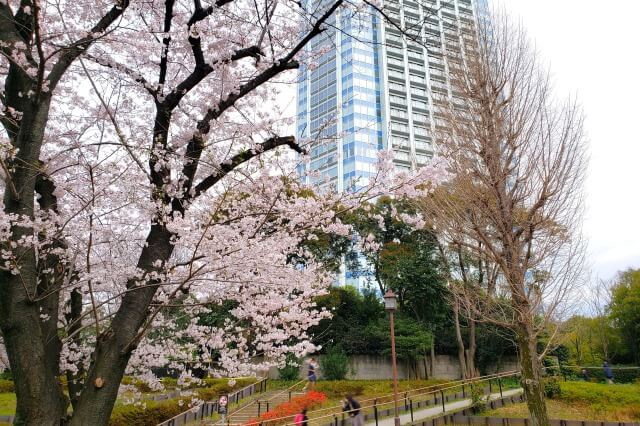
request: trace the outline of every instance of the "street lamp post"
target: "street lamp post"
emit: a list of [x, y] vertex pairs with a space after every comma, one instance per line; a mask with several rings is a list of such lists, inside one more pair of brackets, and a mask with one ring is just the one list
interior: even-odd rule
[[398, 383], [396, 359], [395, 341], [394, 318], [394, 313], [397, 308], [397, 301], [396, 296], [391, 289], [388, 289], [384, 296], [385, 311], [389, 312], [391, 339], [392, 361], [393, 387], [394, 393], [394, 420], [395, 426], [400, 426], [400, 421], [398, 403]]

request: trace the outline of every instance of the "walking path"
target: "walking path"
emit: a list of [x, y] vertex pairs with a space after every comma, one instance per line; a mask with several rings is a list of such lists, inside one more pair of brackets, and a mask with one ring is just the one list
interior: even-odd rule
[[[468, 408], [472, 405], [472, 400], [470, 398], [451, 402], [444, 405], [446, 410], [444, 413], [441, 405], [414, 411], [413, 416], [413, 422], [415, 422], [437, 416]], [[502, 397], [499, 393], [492, 393], [490, 396], [490, 400], [494, 400], [523, 393], [521, 388], [503, 391]], [[394, 417], [383, 418], [378, 420], [378, 426], [394, 426]], [[411, 417], [411, 413], [408, 413], [400, 415], [400, 425], [409, 424], [412, 422]], [[376, 421], [366, 423], [366, 426], [376, 426]]]

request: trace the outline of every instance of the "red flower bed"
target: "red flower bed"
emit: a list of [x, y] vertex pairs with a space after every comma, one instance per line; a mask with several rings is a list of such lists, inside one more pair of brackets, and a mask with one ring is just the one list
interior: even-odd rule
[[[303, 408], [310, 409], [319, 405], [326, 401], [327, 397], [324, 393], [315, 391], [308, 391], [305, 395], [293, 398], [289, 401], [278, 405], [271, 410], [266, 412], [256, 419], [252, 419], [245, 423], [245, 426], [256, 425], [265, 422], [269, 422], [270, 424], [283, 423], [290, 423], [296, 415], [301, 412]], [[274, 422], [277, 418], [278, 420]]]

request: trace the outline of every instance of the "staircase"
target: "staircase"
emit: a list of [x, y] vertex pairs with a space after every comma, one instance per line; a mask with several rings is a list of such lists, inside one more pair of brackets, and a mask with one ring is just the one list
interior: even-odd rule
[[242, 425], [248, 422], [249, 420], [258, 418], [262, 414], [291, 399], [304, 394], [304, 392], [296, 391], [270, 391], [261, 395], [256, 399], [232, 411], [227, 418], [227, 424], [238, 425]]
[[[224, 422], [224, 426], [233, 425], [242, 426], [250, 420], [258, 418], [259, 416], [281, 404], [289, 401], [293, 398], [306, 393], [296, 389], [300, 389], [307, 380], [302, 380], [284, 390], [273, 390], [261, 393], [256, 395], [247, 400], [243, 401], [244, 403], [231, 409]], [[210, 419], [202, 421], [197, 425], [223, 425], [222, 421], [219, 417], [216, 419]]]

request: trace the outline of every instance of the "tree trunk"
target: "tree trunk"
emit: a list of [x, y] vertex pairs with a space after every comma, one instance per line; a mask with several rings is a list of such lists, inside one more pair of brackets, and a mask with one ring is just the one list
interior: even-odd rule
[[523, 387], [527, 404], [531, 417], [531, 426], [549, 426], [550, 422], [548, 417], [544, 395], [544, 389], [540, 375], [540, 366], [536, 346], [536, 335], [533, 331], [533, 327], [529, 324], [521, 324], [516, 333], [516, 338], [520, 357], [520, 361], [522, 372], [521, 382]]
[[424, 356], [422, 357], [424, 370], [425, 374], [425, 378], [427, 381], [430, 377], [429, 369], [427, 359], [428, 361], [428, 355], [425, 350]]
[[434, 375], [436, 358], [435, 351], [435, 346], [433, 343], [431, 347], [430, 362], [430, 376], [433, 377]]
[[459, 312], [459, 302], [455, 299], [453, 305], [454, 322], [456, 339], [458, 350], [458, 358], [460, 366], [461, 375], [463, 379], [468, 379], [468, 370], [466, 360], [465, 351], [465, 347], [460, 327]]
[[[43, 321], [40, 309], [42, 305], [35, 300], [38, 293], [38, 265], [34, 247], [18, 245], [13, 250], [20, 273], [15, 275], [9, 272], [0, 272], [0, 326], [15, 382], [15, 390], [17, 399], [15, 425], [58, 425], [65, 413], [65, 399], [57, 376], [58, 362], [56, 354], [57, 344], [45, 345], [45, 333], [49, 336], [51, 321]], [[5, 189], [4, 212], [33, 218], [35, 185], [39, 167], [39, 156], [49, 111], [50, 98], [41, 98], [36, 106], [32, 101], [21, 104], [23, 114], [18, 134], [10, 134], [13, 143], [19, 150], [15, 158], [11, 163], [14, 170], [9, 178], [18, 193]], [[32, 238], [34, 230], [30, 227], [12, 226], [10, 241], [18, 241], [24, 237]], [[48, 310], [57, 311], [57, 300], [53, 300], [57, 294], [51, 294], [51, 299], [44, 302]], [[22, 84], [12, 87], [9, 77], [7, 83], [7, 95], [10, 99]], [[14, 72], [11, 79], [20, 79]]]
[[475, 365], [475, 357], [477, 345], [476, 342], [476, 323], [473, 319], [469, 319], [469, 343], [468, 348], [465, 352], [467, 369], [467, 378], [477, 377], [479, 375]]
[[[157, 286], [147, 285], [137, 290], [127, 292], [123, 298], [122, 303], [109, 328], [99, 335], [92, 363], [87, 373], [84, 388], [77, 402], [77, 406], [69, 423], [70, 426], [82, 426], [90, 424], [97, 426], [107, 425], [116, 400], [120, 383], [131, 355], [137, 344], [136, 339], [148, 315], [148, 308], [157, 290]], [[152, 226], [141, 254], [138, 267], [146, 271], [154, 271], [156, 261], [166, 262], [173, 251], [173, 246], [170, 242], [171, 234], [163, 225], [156, 224]], [[135, 281], [131, 281], [129, 287], [135, 285]]]
[[[5, 346], [14, 380], [17, 404], [14, 425], [59, 425], [65, 410], [65, 402], [59, 380], [49, 369], [52, 364], [45, 349], [38, 304], [29, 300], [21, 283], [21, 279], [28, 283], [36, 282], [35, 271], [23, 268], [21, 276], [3, 273], [0, 295], [3, 307], [0, 314]], [[26, 255], [33, 255], [32, 249]], [[35, 289], [35, 285], [30, 287]]]

